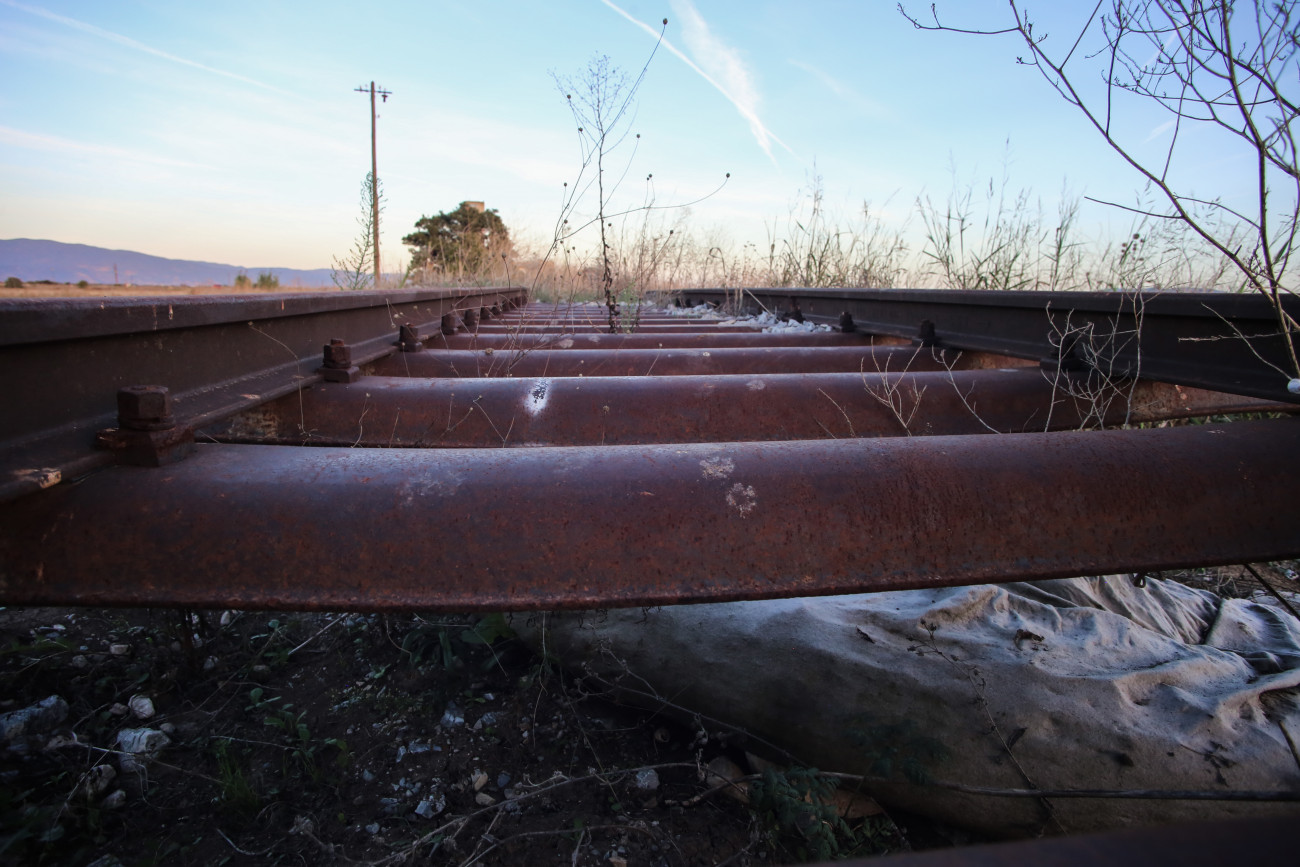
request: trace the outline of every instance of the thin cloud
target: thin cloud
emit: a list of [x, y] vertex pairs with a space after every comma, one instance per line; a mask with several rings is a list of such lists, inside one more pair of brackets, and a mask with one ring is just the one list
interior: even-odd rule
[[790, 64], [814, 77], [827, 89], [840, 98], [854, 106], [864, 114], [878, 117], [887, 114], [886, 110], [881, 104], [864, 96], [853, 88], [818, 68], [806, 63], [796, 60], [788, 60]]
[[1166, 132], [1175, 126], [1176, 120], [1172, 119], [1158, 125], [1152, 129], [1142, 143], [1144, 144], [1148, 143], [1157, 138], [1162, 136]]
[[[672, 0], [674, 11], [684, 19], [684, 38], [689, 49], [701, 60], [699, 65], [665, 38], [661, 45], [716, 89], [731, 103], [748, 123], [757, 143], [770, 160], [775, 161], [771, 148], [773, 141], [797, 158], [793, 150], [767, 128], [758, 115], [759, 98], [753, 75], [735, 50], [716, 39], [709, 30], [707, 24], [688, 0]], [[637, 19], [610, 0], [599, 0], [606, 6], [656, 39], [660, 38], [660, 31]]]
[[178, 160], [143, 152], [99, 144], [82, 142], [0, 126], [0, 144], [40, 151], [44, 153], [59, 152], [137, 162], [155, 166], [160, 165], [182, 168], [202, 168], [195, 163]]
[[11, 0], [0, 0], [4, 5], [63, 25], [98, 37], [132, 49], [182, 65], [234, 80], [287, 96], [292, 94], [274, 86], [239, 74], [213, 67], [157, 49], [120, 34], [109, 31], [79, 20], [67, 17], [38, 7], [34, 7]]

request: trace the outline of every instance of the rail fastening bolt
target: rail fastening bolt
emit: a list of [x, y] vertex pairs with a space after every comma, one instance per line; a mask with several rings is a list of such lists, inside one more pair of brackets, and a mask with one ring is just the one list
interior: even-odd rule
[[176, 425], [172, 414], [172, 402], [169, 390], [164, 386], [148, 385], [146, 386], [130, 386], [119, 389], [117, 394], [118, 424], [120, 428], [128, 430], [145, 431], [169, 430]]
[[323, 367], [330, 369], [340, 369], [345, 370], [351, 367], [351, 356], [350, 347], [340, 338], [331, 338], [329, 343], [323, 347]]

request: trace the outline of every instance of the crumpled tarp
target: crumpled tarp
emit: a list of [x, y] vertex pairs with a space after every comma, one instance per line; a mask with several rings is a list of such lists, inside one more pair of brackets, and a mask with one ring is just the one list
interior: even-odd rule
[[815, 768], [874, 777], [866, 789], [881, 803], [1003, 837], [1079, 831], [1186, 820], [1300, 811], [1299, 804], [1214, 801], [988, 797], [936, 787], [935, 782], [1018, 789], [1233, 790], [1300, 790], [1300, 624], [1282, 609], [1192, 589], [1171, 581], [1112, 576], [843, 596], [556, 614], [515, 619], [521, 635], [563, 662], [625, 685], [628, 699], [655, 707], [655, 694], [678, 707], [723, 721], [787, 749]]

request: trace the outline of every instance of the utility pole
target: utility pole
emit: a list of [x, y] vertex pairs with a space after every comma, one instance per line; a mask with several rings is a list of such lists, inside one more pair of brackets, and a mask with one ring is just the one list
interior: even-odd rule
[[379, 288], [381, 269], [380, 260], [379, 183], [377, 172], [376, 129], [376, 94], [380, 95], [385, 103], [391, 92], [381, 88], [377, 89], [374, 81], [370, 81], [369, 88], [359, 87], [353, 90], [362, 93], [370, 93], [371, 120], [372, 170], [371, 174], [372, 188], [373, 257], [374, 267], [374, 288]]

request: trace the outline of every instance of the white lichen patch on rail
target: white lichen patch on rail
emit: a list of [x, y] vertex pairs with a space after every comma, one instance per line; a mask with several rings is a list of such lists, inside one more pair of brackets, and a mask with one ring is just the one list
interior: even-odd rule
[[729, 477], [735, 468], [734, 463], [730, 458], [722, 457], [714, 457], [699, 461], [704, 478], [724, 480]]
[[534, 416], [539, 415], [545, 408], [548, 402], [551, 388], [551, 381], [547, 379], [537, 381], [524, 397], [524, 409]]
[[757, 497], [755, 489], [751, 486], [737, 482], [733, 484], [726, 495], [726, 501], [729, 506], [735, 509], [743, 518], [757, 506]]

